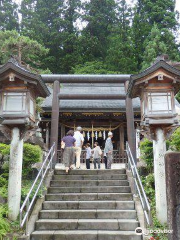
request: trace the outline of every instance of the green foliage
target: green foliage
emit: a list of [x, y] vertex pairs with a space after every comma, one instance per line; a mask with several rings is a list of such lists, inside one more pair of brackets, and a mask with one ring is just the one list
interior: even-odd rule
[[149, 67], [153, 62], [156, 58], [156, 57], [167, 53], [167, 48], [165, 42], [162, 41], [162, 38], [161, 33], [156, 24], [155, 23], [150, 33], [149, 37], [145, 40], [144, 45], [145, 45], [145, 49], [143, 57], [142, 70], [143, 70]]
[[16, 56], [21, 63], [25, 63], [30, 65], [30, 66], [38, 69], [41, 64], [41, 60], [43, 57], [47, 55], [48, 51], [48, 49], [47, 49], [36, 41], [33, 40], [28, 37], [24, 36], [21, 36], [17, 31], [13, 30], [14, 31], [0, 31], [0, 59], [2, 63], [5, 63], [10, 57], [12, 55]]
[[0, 143], [0, 154], [5, 155], [9, 155], [10, 151], [10, 145], [4, 144], [5, 143]]
[[8, 231], [9, 232], [11, 228], [10, 229], [10, 224], [7, 220], [6, 218], [8, 213], [7, 206], [5, 205], [0, 205], [0, 239], [3, 239], [4, 235], [5, 237]]
[[117, 73], [119, 72], [112, 71], [108, 71], [107, 66], [101, 61], [95, 61], [93, 62], [87, 62], [84, 64], [77, 65], [76, 67], [72, 69], [72, 72], [78, 74], [110, 74]]
[[[178, 23], [177, 19], [179, 14], [175, 10], [175, 0], [167, 0], [163, 1], [159, 0], [155, 1], [147, 0], [141, 1], [143, 0], [138, 0], [136, 4], [135, 11], [133, 19], [133, 33], [134, 43], [136, 47], [136, 57], [138, 64], [139, 71], [142, 67], [142, 65], [145, 48], [147, 46], [145, 43], [155, 23], [156, 25], [162, 35], [161, 43], [162, 41], [166, 45], [167, 51], [170, 56], [172, 60], [179, 58], [179, 53], [178, 46], [172, 33], [172, 32], [176, 31], [178, 27]], [[154, 59], [154, 53], [150, 53], [152, 54]], [[161, 48], [162, 51], [162, 45]]]
[[[41, 148], [37, 145], [33, 145], [28, 143], [24, 143], [23, 150], [23, 161], [22, 174], [24, 178], [30, 177], [31, 176], [33, 171], [31, 167], [34, 163], [42, 161], [42, 152]], [[10, 155], [10, 146], [5, 144], [0, 144], [0, 153], [2, 153], [5, 155]], [[3, 167], [5, 173], [8, 173], [9, 169], [9, 164], [5, 163], [5, 164]], [[8, 175], [7, 176], [8, 178]]]
[[34, 145], [27, 143], [24, 144], [23, 153], [23, 177], [26, 178], [30, 176], [31, 176], [33, 171], [31, 167], [34, 163], [42, 161], [42, 152], [41, 148], [37, 145]]
[[0, 30], [11, 30], [15, 29], [17, 30], [19, 28], [18, 23], [18, 5], [12, 0], [0, 0]]
[[140, 143], [141, 157], [145, 162], [147, 166], [148, 172], [151, 173], [153, 172], [153, 166], [154, 168], [153, 159], [153, 146], [152, 142], [145, 138], [144, 138], [142, 142]]
[[[24, 201], [26, 197], [29, 192], [30, 188], [31, 188], [34, 181], [28, 180], [23, 180], [22, 182], [21, 197], [21, 201], [23, 204], [23, 200]], [[29, 200], [31, 201], [33, 196], [35, 193], [37, 189], [38, 185], [40, 181], [37, 181], [37, 182], [30, 196]], [[46, 190], [44, 186], [42, 186], [42, 187], [39, 191], [37, 195], [37, 197], [41, 197], [43, 195], [43, 191]]]
[[180, 128], [176, 129], [176, 130], [172, 135], [169, 141], [168, 140], [169, 144], [169, 148], [175, 151], [180, 151]]

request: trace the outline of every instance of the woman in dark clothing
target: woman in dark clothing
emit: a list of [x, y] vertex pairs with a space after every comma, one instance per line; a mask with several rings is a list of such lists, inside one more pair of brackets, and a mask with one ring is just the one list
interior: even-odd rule
[[74, 159], [75, 151], [74, 153], [74, 148], [76, 139], [73, 137], [74, 133], [74, 132], [75, 131], [71, 130], [67, 132], [66, 136], [62, 138], [62, 140], [61, 145], [65, 144], [65, 146], [63, 154], [63, 162], [65, 166], [66, 170], [66, 173], [68, 173], [69, 169], [72, 168], [73, 163]]

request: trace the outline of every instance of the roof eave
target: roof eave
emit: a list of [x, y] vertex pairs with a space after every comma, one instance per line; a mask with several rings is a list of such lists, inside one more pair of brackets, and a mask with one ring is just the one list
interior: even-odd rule
[[34, 80], [38, 82], [41, 88], [41, 96], [44, 97], [48, 97], [50, 95], [50, 91], [48, 89], [46, 85], [43, 81], [40, 75], [36, 74], [33, 73], [25, 69], [22, 68], [24, 67], [19, 67], [19, 66], [10, 61], [7, 62], [7, 63], [3, 65], [0, 69], [0, 74], [1, 74], [11, 69], [11, 70], [16, 72], [20, 74], [21, 75], [23, 75]]

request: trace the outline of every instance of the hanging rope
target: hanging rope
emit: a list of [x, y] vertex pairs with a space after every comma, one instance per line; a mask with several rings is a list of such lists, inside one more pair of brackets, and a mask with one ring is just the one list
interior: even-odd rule
[[[122, 124], [121, 122], [120, 124], [113, 128], [111, 126], [109, 127], [93, 127], [93, 132], [98, 131], [98, 132], [109, 131], [113, 131], [120, 127]], [[88, 128], [89, 127], [83, 127], [83, 131], [87, 132], [89, 132], [87, 131], [92, 132], [92, 127]], [[71, 126], [67, 125], [63, 123], [61, 123], [62, 125], [68, 128], [74, 128]]]

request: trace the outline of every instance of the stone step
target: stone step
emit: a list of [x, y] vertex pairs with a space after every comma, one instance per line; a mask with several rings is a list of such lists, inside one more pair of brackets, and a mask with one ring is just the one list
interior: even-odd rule
[[134, 210], [134, 201], [45, 201], [43, 204], [43, 210], [52, 210], [69, 209], [113, 209], [130, 210]]
[[55, 180], [125, 180], [127, 179], [127, 175], [125, 174], [115, 174], [111, 175], [113, 174], [99, 175], [100, 174], [96, 175], [71, 175], [67, 174], [69, 175], [54, 175], [52, 179]]
[[86, 230], [75, 230], [77, 231], [71, 230], [67, 230], [69, 231], [37, 231], [33, 232], [31, 236], [31, 240], [77, 240], [140, 240], [143, 238], [140, 236], [136, 235], [134, 231], [108, 231]]
[[[76, 169], [74, 170], [70, 170], [68, 174], [69, 175], [107, 175], [122, 174], [126, 174], [126, 169], [114, 169], [110, 170], [112, 169], [95, 170], [88, 170]], [[55, 170], [55, 175], [66, 175], [66, 174], [65, 170]]]
[[92, 210], [87, 210], [85, 209], [81, 210], [77, 209], [79, 210], [41, 210], [39, 217], [41, 219], [136, 219], [137, 215], [135, 210], [107, 210], [109, 209], [103, 210], [98, 210], [100, 209], [95, 210], [91, 209]]
[[127, 200], [133, 200], [133, 198], [132, 193], [63, 193], [61, 194], [47, 194], [45, 197], [46, 201], [62, 201], [60, 200], [67, 201], [79, 201], [77, 200], [86, 201], [105, 200], [120, 200], [118, 201]]
[[72, 187], [95, 186], [129, 186], [129, 182], [126, 180], [58, 180], [52, 180], [50, 186], [55, 187]]
[[138, 221], [131, 219], [41, 219], [37, 221], [36, 222], [36, 230], [114, 230], [119, 231], [117, 230], [126, 231], [132, 231], [136, 229], [139, 225]]
[[81, 193], [100, 193], [130, 193], [131, 191], [130, 186], [95, 186], [93, 187], [51, 187], [48, 189], [48, 193]]

